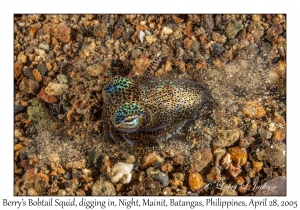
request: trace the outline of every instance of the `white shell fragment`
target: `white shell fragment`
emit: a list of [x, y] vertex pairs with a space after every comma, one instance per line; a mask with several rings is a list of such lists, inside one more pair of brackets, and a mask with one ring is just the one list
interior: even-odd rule
[[142, 31], [141, 30], [139, 34], [139, 38], [141, 42], [142, 43], [143, 43], [145, 35], [146, 34]]
[[172, 29], [168, 27], [164, 27], [161, 32], [163, 34], [168, 35], [173, 33], [173, 30]]
[[68, 85], [64, 84], [62, 84], [50, 82], [46, 88], [45, 87], [45, 91], [48, 95], [59, 96], [63, 93], [68, 89]]
[[111, 182], [115, 183], [119, 181], [124, 184], [126, 184], [130, 182], [132, 176], [131, 172], [133, 168], [134, 165], [133, 164], [129, 164], [121, 162], [119, 162], [115, 164], [110, 174], [111, 180]]

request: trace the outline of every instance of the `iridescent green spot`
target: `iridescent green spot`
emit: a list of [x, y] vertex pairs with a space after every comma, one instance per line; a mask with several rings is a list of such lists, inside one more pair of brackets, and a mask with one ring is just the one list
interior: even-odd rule
[[130, 80], [131, 79], [125, 78], [117, 77], [113, 79], [104, 89], [106, 93], [110, 93], [112, 94], [121, 92], [125, 90], [132, 84], [134, 83]]

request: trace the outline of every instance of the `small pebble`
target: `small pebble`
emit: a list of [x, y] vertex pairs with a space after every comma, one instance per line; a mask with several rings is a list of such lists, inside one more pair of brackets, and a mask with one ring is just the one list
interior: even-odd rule
[[133, 59], [135, 59], [139, 57], [142, 53], [143, 52], [139, 49], [134, 49], [133, 51], [132, 49], [131, 55]]
[[77, 197], [78, 196], [85, 196], [86, 195], [84, 191], [85, 190], [80, 189], [77, 189], [75, 193]]
[[82, 174], [82, 172], [78, 170], [73, 170], [72, 173], [72, 177], [76, 179], [77, 179], [81, 178]]
[[136, 31], [144, 31], [148, 29], [148, 27], [146, 25], [142, 24], [138, 25], [136, 25]]
[[151, 36], [152, 34], [150, 31], [146, 30], [145, 31], [145, 35], [147, 36]]
[[23, 129], [15, 129], [14, 134], [15, 137], [18, 138], [22, 137], [24, 133]]
[[275, 123], [269, 123], [268, 131], [269, 130], [271, 132], [275, 131], [276, 130], [276, 126]]
[[234, 21], [229, 23], [226, 27], [226, 31], [227, 35], [230, 39], [234, 39], [236, 35], [239, 31], [243, 29], [244, 25], [243, 25], [241, 20], [234, 20]]
[[225, 155], [226, 151], [225, 149], [218, 148], [216, 149], [215, 149], [213, 153], [215, 157], [215, 165], [218, 166], [219, 166], [221, 158]]
[[167, 27], [163, 27], [163, 28], [161, 32], [162, 34], [169, 35], [173, 33], [173, 30], [171, 28]]
[[50, 82], [46, 88], [45, 87], [45, 91], [48, 95], [55, 96], [59, 96], [63, 93], [68, 89], [68, 85], [64, 84], [62, 84]]
[[249, 147], [251, 143], [255, 141], [255, 138], [247, 136], [248, 137], [242, 138], [241, 138], [239, 142], [239, 146], [246, 149], [247, 148]]
[[66, 191], [61, 189], [59, 189], [57, 195], [60, 196], [65, 196], [66, 195]]
[[14, 151], [21, 151], [19, 150], [23, 149], [24, 145], [20, 143], [21, 144], [15, 144], [14, 147]]
[[45, 43], [40, 43], [38, 47], [41, 49], [45, 50], [46, 51], [50, 50], [49, 49], [49, 45]]
[[252, 102], [247, 102], [244, 109], [244, 113], [247, 117], [252, 118], [260, 119], [261, 118], [266, 115], [266, 111], [264, 109], [260, 104]]
[[207, 69], [207, 64], [204, 60], [204, 62], [198, 63], [196, 65], [196, 69], [198, 70], [203, 69]]
[[181, 186], [183, 185], [184, 177], [183, 173], [177, 172], [172, 174], [173, 178], [173, 179], [170, 180], [170, 184], [174, 186]]
[[155, 160], [156, 161], [160, 163], [163, 162], [164, 159], [162, 158], [158, 155], [157, 154], [154, 150], [153, 152], [148, 153], [143, 157], [142, 162], [140, 167], [143, 169], [144, 169], [154, 164]]
[[172, 62], [168, 61], [167, 60], [164, 66], [164, 70], [168, 72], [172, 70]]
[[62, 84], [68, 84], [68, 79], [66, 75], [62, 74], [58, 74], [56, 78], [57, 78], [58, 81]]
[[173, 171], [174, 167], [168, 162], [167, 161], [164, 165], [163, 163], [162, 170], [162, 171], [167, 172], [167, 173]]
[[206, 61], [207, 60], [210, 58], [210, 55], [206, 53], [206, 54], [203, 55]]
[[[71, 177], [71, 176], [70, 172], [67, 172], [63, 175], [65, 179], [69, 180]], [[66, 182], [65, 181], [65, 183], [66, 183]]]
[[18, 80], [22, 79], [23, 77], [23, 70], [22, 72], [24, 65], [24, 64], [20, 62], [19, 63], [18, 61], [14, 63], [14, 78]]
[[110, 67], [111, 63], [110, 59], [105, 61], [101, 62], [91, 65], [87, 67], [87, 71], [89, 74], [89, 75], [93, 76], [97, 76], [105, 74], [109, 67]]
[[106, 180], [102, 178], [101, 177], [99, 181], [98, 179], [92, 187], [92, 192], [90, 193], [94, 196], [114, 196], [116, 195], [116, 191], [114, 185], [108, 180]]
[[267, 161], [273, 166], [278, 167], [282, 167], [286, 166], [286, 145], [283, 143], [275, 143], [269, 147], [266, 148], [265, 151]]
[[252, 179], [254, 178], [256, 174], [255, 170], [251, 170], [248, 172], [248, 176]]
[[215, 166], [213, 167], [212, 167], [210, 171], [206, 176], [207, 181], [213, 183], [215, 183], [221, 179], [221, 172], [219, 167]]
[[258, 132], [261, 138], [264, 139], [270, 139], [272, 137], [272, 133], [269, 131], [262, 128], [258, 128]]
[[173, 160], [173, 164], [176, 165], [183, 165], [184, 161], [184, 157], [181, 155], [175, 155], [172, 160]]
[[109, 156], [105, 156], [103, 159], [103, 166], [100, 170], [101, 172], [106, 174], [109, 170], [110, 171], [113, 165], [113, 163], [110, 159]]
[[286, 132], [285, 128], [277, 130], [273, 133], [273, 135], [272, 139], [276, 141], [284, 141], [282, 140], [286, 139]]
[[34, 49], [34, 47], [32, 46], [28, 46], [25, 50], [25, 54], [28, 55], [33, 53]]
[[239, 177], [235, 177], [234, 180], [238, 185], [243, 185], [244, 183], [244, 178], [241, 176], [237, 176]]
[[228, 173], [233, 177], [237, 177], [241, 172], [242, 171], [240, 167], [234, 164], [231, 164], [228, 169]]
[[191, 164], [190, 169], [191, 172], [200, 172], [203, 168], [207, 166], [208, 163], [212, 160], [213, 156], [210, 148], [202, 148], [198, 150], [197, 150], [190, 156], [190, 160]]
[[190, 47], [193, 43], [194, 42], [193, 39], [187, 38], [185, 38], [183, 42], [184, 44], [184, 48], [186, 49], [190, 49]]
[[276, 127], [278, 128], [277, 130], [273, 132], [273, 140], [278, 141], [282, 141], [286, 139], [286, 123], [284, 118], [277, 113], [275, 113], [275, 116], [274, 123], [276, 123]]
[[224, 54], [222, 53], [226, 50], [225, 49], [221, 44], [217, 43], [213, 43], [211, 47], [211, 51], [213, 55], [219, 55]]
[[118, 183], [116, 187], [116, 191], [119, 192], [123, 190], [124, 190], [124, 185], [122, 183]]
[[223, 158], [221, 164], [222, 168], [227, 169], [228, 169], [231, 164], [231, 161], [232, 163], [231, 157], [229, 153], [227, 153]]
[[241, 166], [246, 164], [247, 160], [247, 153], [246, 149], [238, 147], [232, 147], [228, 149], [228, 153], [231, 155], [231, 159], [238, 165], [236, 166]]
[[161, 183], [163, 187], [165, 187], [169, 185], [169, 178], [168, 174], [162, 172], [157, 169], [155, 169], [152, 167], [151, 167], [147, 169], [147, 172], [148, 176], [153, 178], [154, 179], [155, 179]]
[[225, 69], [225, 67], [222, 61], [218, 58], [216, 58], [214, 62], [214, 66], [218, 69], [224, 71]]
[[70, 45], [69, 44], [65, 44], [63, 48], [63, 50], [65, 53], [69, 53], [71, 49]]
[[256, 14], [252, 15], [252, 20], [256, 22], [259, 22], [260, 20], [260, 15]]
[[200, 47], [200, 43], [195, 39], [193, 39], [193, 42], [191, 46], [190, 47], [191, 51], [193, 51], [195, 53], [199, 53]]
[[263, 166], [263, 162], [257, 161], [252, 161], [252, 164], [254, 168], [255, 172], [259, 172], [262, 168]]
[[41, 65], [40, 63], [37, 67], [38, 71], [40, 72], [41, 76], [44, 76], [48, 70], [45, 64], [43, 62]]
[[19, 104], [15, 106], [14, 109], [14, 115], [17, 115], [18, 114], [26, 111], [26, 107], [20, 104]]
[[129, 164], [133, 164], [136, 160], [134, 156], [132, 155], [130, 155], [126, 160], [125, 162]]
[[65, 171], [62, 167], [62, 166], [57, 163], [53, 162], [51, 162], [51, 168], [53, 171], [53, 173], [61, 174], [65, 174], [66, 172]]
[[66, 166], [67, 169], [81, 169], [86, 168], [86, 161], [87, 160], [83, 159], [82, 160], [70, 162], [67, 163]]
[[35, 190], [34, 188], [29, 188], [27, 193], [28, 193], [29, 196], [38, 196], [39, 195]]
[[189, 185], [192, 191], [196, 192], [196, 191], [200, 190], [201, 187], [205, 186], [206, 182], [204, 180], [202, 175], [197, 172], [191, 172], [189, 175]]
[[24, 64], [27, 62], [27, 57], [28, 56], [24, 55], [24, 53], [20, 53], [22, 54], [19, 54], [17, 59], [19, 63], [20, 62]]
[[200, 23], [201, 27], [203, 27], [206, 32], [211, 33], [212, 33], [212, 32], [214, 28], [214, 19], [212, 14], [204, 14], [201, 19]]
[[46, 63], [47, 70], [50, 71], [52, 70], [52, 65], [50, 63]]
[[150, 45], [156, 41], [158, 39], [154, 36], [146, 36], [145, 38], [146, 40]]
[[104, 166], [112, 168], [111, 167], [113, 166], [113, 162], [110, 160], [109, 156], [105, 156], [103, 159], [103, 162]]
[[43, 87], [40, 91], [38, 95], [36, 96], [39, 98], [40, 98], [45, 101], [45, 102], [51, 104], [49, 103], [54, 103], [58, 101], [58, 99], [54, 96], [49, 95], [45, 93], [45, 87]]
[[82, 169], [83, 176], [84, 175], [88, 177], [91, 176], [91, 170], [86, 168], [84, 169]]
[[185, 62], [180, 60], [181, 61], [176, 61], [175, 63], [176, 65], [180, 71], [180, 72], [184, 73], [186, 70], [185, 66]]
[[223, 129], [220, 129], [218, 133], [217, 139], [213, 141], [213, 148], [222, 148], [230, 146], [235, 143], [239, 139], [242, 134], [242, 132], [240, 129], [236, 128], [232, 129], [226, 130]]
[[162, 189], [161, 188], [161, 183], [152, 179], [153, 178], [148, 177], [138, 184], [136, 192], [138, 196], [150, 196], [148, 195], [156, 196], [160, 195]]
[[152, 173], [151, 177], [160, 182], [162, 185], [164, 187], [169, 185], [169, 178], [167, 174], [168, 173], [164, 173], [158, 170], [154, 170], [157, 172], [153, 173]]
[[256, 123], [252, 123], [248, 131], [248, 136], [255, 136], [257, 133], [257, 124]]
[[123, 34], [124, 30], [124, 27], [119, 25], [115, 25], [113, 34], [112, 35], [114, 39], [117, 39], [121, 37], [124, 33]]
[[35, 79], [33, 75], [33, 69], [31, 68], [24, 68], [23, 71], [24, 75], [33, 80]]
[[54, 24], [50, 23], [48, 23], [44, 25], [43, 28], [45, 32], [52, 35], [57, 39], [58, 39], [63, 42], [68, 42], [70, 40], [71, 28], [67, 26], [63, 25]]
[[37, 94], [39, 90], [40, 86], [39, 83], [33, 80], [29, 79], [25, 77], [24, 77], [21, 82], [20, 81], [19, 88], [20, 90], [28, 93]]
[[41, 82], [42, 80], [42, 76], [40, 72], [36, 69], [33, 69], [33, 73], [32, 71], [33, 75], [33, 76], [37, 82]]
[[131, 172], [133, 168], [134, 165], [133, 164], [129, 164], [121, 162], [117, 162], [113, 167], [109, 175], [110, 177], [112, 182], [115, 183], [119, 181], [121, 181], [121, 183], [126, 184], [130, 182], [132, 176]]
[[225, 35], [222, 35], [216, 32], [213, 32], [212, 35], [212, 40], [213, 40], [221, 44], [224, 44], [225, 43], [227, 38], [226, 37]]
[[263, 149], [264, 150], [260, 150], [256, 151], [256, 153], [257, 159], [263, 161], [261, 160], [266, 160], [266, 151]]

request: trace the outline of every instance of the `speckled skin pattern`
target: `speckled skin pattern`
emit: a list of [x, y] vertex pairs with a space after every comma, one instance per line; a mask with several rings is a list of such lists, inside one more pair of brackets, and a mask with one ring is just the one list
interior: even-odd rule
[[116, 76], [104, 87], [102, 95], [104, 99], [103, 116], [103, 120], [104, 134], [106, 139], [110, 139], [117, 143], [122, 149], [130, 153], [143, 150], [151, 147], [157, 144], [157, 140], [165, 139], [171, 136], [173, 132], [182, 127], [187, 121], [195, 119], [203, 106], [209, 99], [206, 89], [199, 83], [181, 79], [169, 79], [165, 80], [147, 76], [137, 76], [130, 78]]

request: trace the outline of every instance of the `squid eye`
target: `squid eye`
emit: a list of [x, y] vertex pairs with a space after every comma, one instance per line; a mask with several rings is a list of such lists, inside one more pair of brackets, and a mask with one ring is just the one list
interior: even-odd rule
[[113, 114], [111, 119], [114, 125], [119, 131], [128, 133], [132, 133], [136, 131], [142, 126], [145, 121], [146, 116], [145, 109], [143, 107], [136, 103], [131, 103], [125, 102], [125, 103], [118, 107], [118, 108]]
[[137, 116], [132, 118], [126, 119], [125, 120], [123, 123], [124, 127], [131, 128], [136, 128], [134, 127], [138, 126], [139, 122], [139, 118]]
[[118, 130], [124, 132], [128, 133], [132, 133], [138, 130], [141, 125], [141, 119], [139, 119], [139, 116], [132, 116], [134, 117], [130, 117], [126, 118], [120, 123], [116, 125], [115, 125]]

